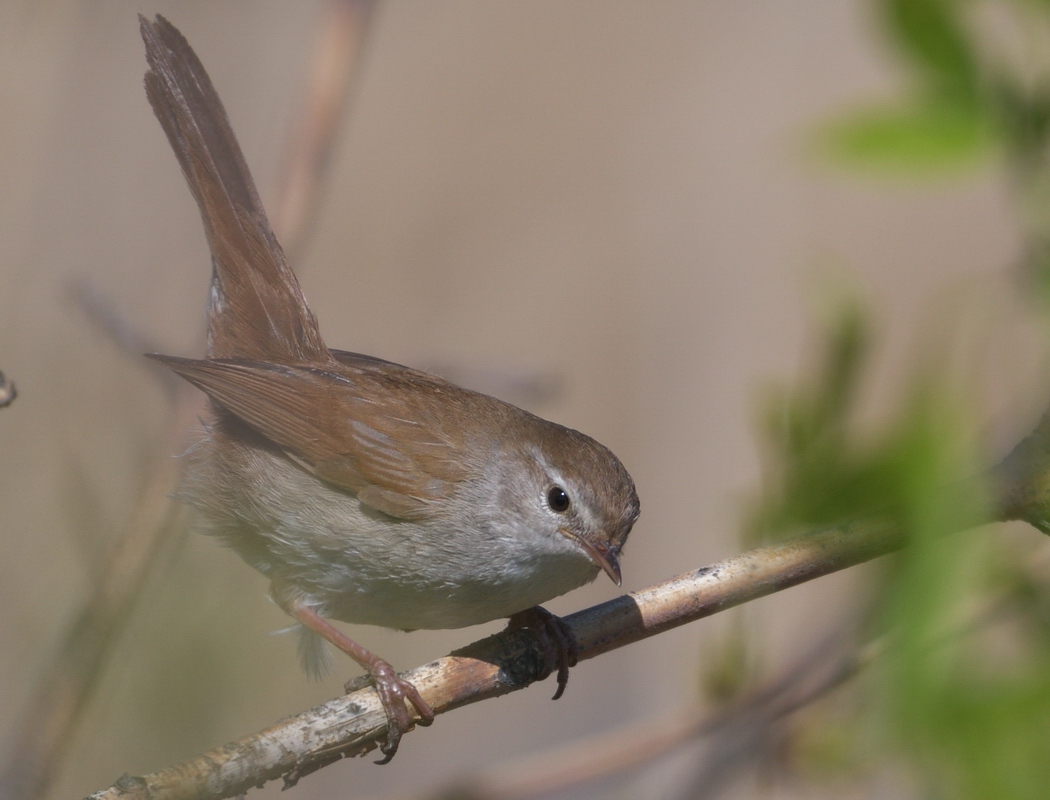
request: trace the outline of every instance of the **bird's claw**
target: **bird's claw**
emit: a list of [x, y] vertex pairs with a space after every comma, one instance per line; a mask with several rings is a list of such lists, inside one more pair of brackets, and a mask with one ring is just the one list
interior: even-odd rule
[[544, 670], [538, 679], [543, 680], [557, 670], [557, 689], [552, 699], [557, 700], [563, 695], [568, 680], [569, 669], [578, 663], [579, 648], [570, 628], [563, 620], [540, 606], [536, 606], [511, 616], [509, 620], [508, 629], [516, 629], [525, 628], [534, 631], [544, 658]]
[[415, 709], [419, 717], [417, 723], [422, 726], [429, 726], [434, 720], [434, 712], [412, 683], [398, 676], [390, 664], [379, 659], [369, 671], [372, 682], [376, 689], [387, 718], [387, 729], [386, 742], [379, 747], [384, 756], [377, 764], [387, 764], [397, 752], [402, 735], [411, 727], [412, 721], [405, 702], [407, 700]]

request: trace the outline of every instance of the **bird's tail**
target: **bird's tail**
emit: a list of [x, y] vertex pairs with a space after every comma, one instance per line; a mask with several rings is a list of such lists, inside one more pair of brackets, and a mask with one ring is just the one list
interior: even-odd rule
[[330, 646], [320, 635], [304, 626], [297, 624], [295, 628], [298, 635], [298, 652], [302, 668], [311, 678], [319, 680], [326, 676], [330, 670], [332, 662], [332, 654]]

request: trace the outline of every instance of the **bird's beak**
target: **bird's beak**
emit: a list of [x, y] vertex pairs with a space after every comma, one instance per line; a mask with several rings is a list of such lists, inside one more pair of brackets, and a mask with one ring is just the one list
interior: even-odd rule
[[595, 542], [580, 536], [565, 528], [560, 528], [561, 532], [580, 546], [586, 553], [610, 578], [618, 586], [622, 585], [622, 578], [618, 551], [607, 543], [602, 541]]

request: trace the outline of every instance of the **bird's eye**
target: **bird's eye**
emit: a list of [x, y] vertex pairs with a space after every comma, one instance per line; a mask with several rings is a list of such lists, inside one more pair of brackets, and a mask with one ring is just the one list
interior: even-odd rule
[[570, 500], [568, 495], [562, 487], [558, 486], [554, 486], [548, 491], [547, 498], [547, 503], [551, 510], [560, 514], [566, 512], [570, 506]]

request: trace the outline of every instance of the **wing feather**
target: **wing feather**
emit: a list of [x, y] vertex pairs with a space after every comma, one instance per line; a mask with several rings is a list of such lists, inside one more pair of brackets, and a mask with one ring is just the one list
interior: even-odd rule
[[[419, 519], [435, 512], [440, 502], [465, 475], [454, 443], [443, 436], [438, 425], [424, 425], [412, 415], [404, 416], [404, 392], [375, 390], [387, 377], [373, 369], [358, 376], [335, 374], [319, 368], [235, 359], [189, 359], [152, 355], [156, 359], [205, 392], [211, 399], [283, 448], [299, 464], [326, 481], [357, 494], [361, 501], [380, 511], [403, 519]], [[425, 374], [405, 368], [405, 373], [419, 378]], [[358, 383], [361, 393], [351, 390]]]

